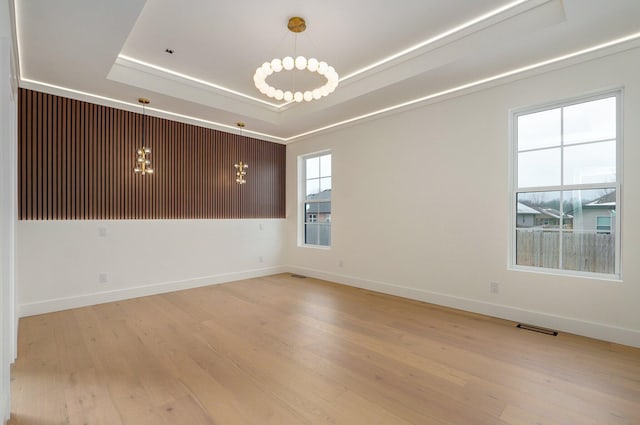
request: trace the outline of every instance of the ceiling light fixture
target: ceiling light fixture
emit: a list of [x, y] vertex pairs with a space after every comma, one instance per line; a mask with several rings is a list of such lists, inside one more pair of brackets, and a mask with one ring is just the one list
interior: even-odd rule
[[[323, 61], [319, 61], [313, 57], [308, 59], [303, 56], [296, 56], [295, 59], [289, 55], [281, 59], [277, 58], [263, 64], [257, 68], [253, 77], [256, 88], [262, 93], [277, 100], [293, 101], [297, 102], [317, 100], [333, 92], [338, 85], [339, 77], [334, 68]], [[318, 74], [326, 79], [326, 84], [312, 90], [300, 91], [279, 89], [270, 85], [266, 82], [266, 78], [274, 73], [278, 73], [282, 71], [292, 71], [296, 70], [305, 71]], [[291, 17], [288, 22], [288, 29], [292, 32], [296, 34], [303, 32], [306, 28], [306, 23], [304, 19], [300, 17]]]

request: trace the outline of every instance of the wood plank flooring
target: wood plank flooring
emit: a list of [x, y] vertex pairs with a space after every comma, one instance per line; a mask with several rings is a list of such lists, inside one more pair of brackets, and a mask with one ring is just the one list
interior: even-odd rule
[[555, 337], [517, 329], [513, 323], [312, 279], [298, 279], [284, 274], [24, 318], [20, 320], [18, 359], [12, 370], [12, 425], [94, 424], [169, 425], [338, 424], [353, 425], [461, 424], [640, 425], [640, 350], [563, 333]]

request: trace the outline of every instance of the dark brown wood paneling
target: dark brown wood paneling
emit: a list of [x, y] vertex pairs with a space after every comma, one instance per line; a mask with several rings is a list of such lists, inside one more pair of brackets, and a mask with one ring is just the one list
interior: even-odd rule
[[[280, 144], [268, 143], [235, 134], [228, 142], [222, 145], [216, 157], [216, 177], [218, 189], [215, 205], [217, 217], [228, 218], [243, 217], [247, 218], [268, 217], [281, 217], [285, 209], [285, 173], [286, 147]], [[236, 170], [233, 165], [241, 161], [248, 165], [246, 180], [246, 184], [240, 185], [236, 183]]]
[[[18, 191], [20, 220], [180, 219], [243, 218], [285, 218], [285, 146], [238, 135], [107, 107], [20, 88], [19, 104]], [[136, 150], [142, 146], [143, 118], [146, 130], [144, 144], [152, 149], [151, 158], [154, 175], [144, 176], [134, 174]], [[240, 161], [249, 164], [246, 185], [237, 185], [234, 164]]]

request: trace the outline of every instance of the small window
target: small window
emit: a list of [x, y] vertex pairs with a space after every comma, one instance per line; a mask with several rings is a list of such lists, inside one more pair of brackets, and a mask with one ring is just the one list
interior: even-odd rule
[[596, 218], [596, 232], [600, 234], [610, 234], [611, 232], [611, 216], [599, 216], [597, 217]]
[[595, 274], [619, 277], [620, 263], [620, 239], [616, 231], [619, 227], [619, 153], [621, 144], [619, 131], [621, 95], [618, 91], [597, 96], [564, 102], [551, 106], [520, 111], [513, 114], [514, 177], [513, 184], [513, 210], [514, 223], [512, 265], [537, 270], [551, 269], [579, 275]]
[[319, 246], [325, 246], [327, 247], [331, 245], [331, 192], [332, 188], [331, 161], [332, 157], [330, 153], [322, 153], [314, 155], [302, 157], [302, 177], [301, 182], [305, 190], [302, 205], [303, 215], [303, 237], [302, 238], [304, 245]]

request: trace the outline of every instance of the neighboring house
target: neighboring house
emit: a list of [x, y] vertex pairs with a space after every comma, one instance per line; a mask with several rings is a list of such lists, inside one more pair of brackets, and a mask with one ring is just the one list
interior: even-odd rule
[[329, 246], [331, 239], [331, 188], [316, 194], [308, 195], [305, 202], [305, 244]]
[[612, 191], [592, 201], [582, 205], [581, 212], [574, 211], [575, 219], [575, 229], [581, 229], [588, 232], [595, 232], [604, 234], [615, 233], [616, 196], [616, 192]]
[[[518, 201], [517, 208], [517, 220], [516, 227], [524, 228], [533, 227], [550, 228], [559, 227], [561, 214], [558, 210], [550, 208], [542, 208], [529, 206]], [[571, 228], [573, 224], [573, 215], [565, 212], [563, 220], [563, 228]]]
[[[592, 201], [585, 203], [578, 208], [563, 214], [563, 228], [568, 229], [574, 229], [575, 231], [594, 232], [604, 234], [615, 233], [616, 195], [616, 191], [606, 194]], [[521, 228], [557, 228], [560, 223], [561, 213], [557, 209], [549, 208], [543, 208], [531, 206], [518, 202], [517, 207], [517, 220], [516, 227]]]
[[[306, 204], [306, 223], [327, 223], [331, 222], [331, 189], [328, 189], [316, 194], [314, 194], [307, 196], [307, 201], [311, 201]], [[314, 202], [317, 201], [323, 201], [326, 200], [326, 202]]]
[[523, 227], [525, 228], [530, 227], [534, 227], [536, 222], [536, 216], [539, 216], [541, 213], [537, 210], [522, 203], [518, 201], [517, 206], [517, 214], [516, 227]]
[[[536, 226], [551, 227], [559, 227], [561, 219], [561, 213], [559, 210], [550, 208], [536, 208], [541, 214], [536, 217]], [[564, 213], [563, 221], [563, 228], [571, 228], [573, 225], [573, 215], [568, 213]]]

